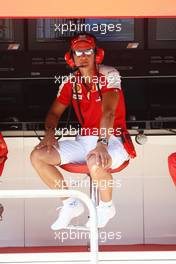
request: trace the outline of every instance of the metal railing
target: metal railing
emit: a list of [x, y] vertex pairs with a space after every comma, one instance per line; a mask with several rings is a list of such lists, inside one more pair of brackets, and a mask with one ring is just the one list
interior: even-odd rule
[[84, 193], [80, 191], [76, 190], [0, 190], [0, 198], [6, 199], [13, 198], [11, 199], [22, 198], [47, 198], [68, 197], [72, 197], [77, 198], [81, 200], [87, 205], [90, 215], [90, 263], [93, 264], [97, 264], [98, 262], [98, 237], [97, 220], [96, 209], [94, 204], [92, 200]]

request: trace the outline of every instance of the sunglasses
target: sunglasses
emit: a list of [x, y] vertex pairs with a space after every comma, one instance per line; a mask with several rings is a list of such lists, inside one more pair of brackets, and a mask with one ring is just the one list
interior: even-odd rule
[[82, 56], [83, 54], [88, 55], [90, 55], [94, 53], [94, 49], [90, 48], [92, 49], [82, 50], [73, 50], [73, 53], [78, 57]]

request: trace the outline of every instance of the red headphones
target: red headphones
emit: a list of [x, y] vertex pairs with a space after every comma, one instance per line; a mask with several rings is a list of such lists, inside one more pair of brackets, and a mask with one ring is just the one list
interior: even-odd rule
[[[95, 60], [96, 64], [100, 64], [103, 60], [104, 56], [104, 50], [101, 48], [96, 48], [95, 38], [91, 35], [87, 34], [82, 34], [75, 36], [71, 41], [71, 49], [75, 47], [73, 46], [76, 46], [78, 42], [82, 41], [86, 42], [91, 45], [94, 50], [95, 48]], [[65, 55], [65, 60], [68, 65], [72, 68], [75, 66], [74, 60], [73, 59], [72, 52], [70, 49]]]

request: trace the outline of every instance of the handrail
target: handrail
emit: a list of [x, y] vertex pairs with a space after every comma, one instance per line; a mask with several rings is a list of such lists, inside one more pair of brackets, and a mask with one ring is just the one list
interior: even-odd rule
[[67, 197], [74, 197], [79, 199], [83, 201], [87, 206], [89, 210], [90, 216], [90, 263], [93, 264], [97, 264], [98, 262], [98, 235], [97, 222], [96, 209], [93, 203], [89, 197], [84, 193], [80, 191], [76, 190], [0, 190], [0, 198], [6, 199], [13, 198], [13, 199], [20, 198], [46, 198]]

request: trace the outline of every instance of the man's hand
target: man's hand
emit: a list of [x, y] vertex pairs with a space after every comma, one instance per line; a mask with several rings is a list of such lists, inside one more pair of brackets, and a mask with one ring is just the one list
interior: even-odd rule
[[102, 166], [103, 169], [107, 169], [110, 168], [112, 161], [111, 157], [108, 152], [107, 150], [107, 146], [103, 145], [102, 143], [98, 143], [95, 149], [91, 150], [87, 156], [87, 158], [88, 160], [90, 156], [95, 155], [96, 157], [96, 162], [97, 166]]
[[53, 146], [55, 146], [59, 148], [59, 145], [57, 140], [56, 139], [53, 131], [50, 131], [46, 132], [46, 133], [44, 137], [39, 144], [34, 148], [39, 149], [46, 147], [47, 148], [47, 152], [50, 152], [52, 150]]

